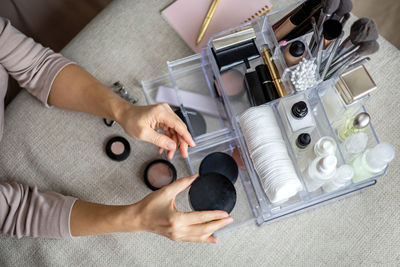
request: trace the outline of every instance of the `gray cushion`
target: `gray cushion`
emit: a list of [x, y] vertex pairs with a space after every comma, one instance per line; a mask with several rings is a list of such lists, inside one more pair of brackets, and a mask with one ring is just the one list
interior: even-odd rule
[[[218, 245], [174, 243], [162, 237], [147, 233], [129, 234], [115, 234], [93, 237], [84, 237], [65, 240], [49, 240], [25, 238], [21, 240], [0, 236], [0, 265], [81, 265], [112, 266], [131, 265], [145, 266], [166, 265], [194, 266], [205, 265], [219, 266], [292, 265], [360, 265], [369, 264], [396, 265], [400, 262], [399, 191], [399, 160], [394, 160], [387, 175], [378, 180], [378, 184], [349, 197], [258, 227], [253, 223], [220, 235]], [[154, 146], [130, 139], [132, 153], [128, 160], [120, 163], [111, 162], [103, 151], [105, 139], [117, 134], [126, 136], [119, 126], [106, 128], [100, 118], [85, 114], [57, 109], [46, 109], [36, 100], [24, 91], [7, 107], [4, 137], [0, 144], [0, 180], [12, 180], [38, 186], [40, 190], [53, 190], [86, 200], [110, 204], [126, 204], [138, 201], [149, 192], [142, 181], [141, 177], [145, 163], [156, 157], [156, 150]], [[143, 1], [115, 0], [101, 13], [62, 51], [64, 55], [80, 64], [105, 84], [120, 80], [146, 104], [140, 88], [140, 81], [151, 79], [167, 72], [165, 61], [187, 56], [193, 53], [162, 18], [158, 12], [171, 1]], [[367, 105], [379, 138], [392, 143], [399, 152], [400, 131], [398, 86], [400, 63], [400, 51], [380, 37], [380, 50], [366, 66], [379, 87]], [[178, 203], [184, 209], [188, 209], [187, 192], [178, 196]], [[182, 163], [175, 160], [180, 176], [187, 175]], [[273, 1], [276, 7], [285, 1]]]

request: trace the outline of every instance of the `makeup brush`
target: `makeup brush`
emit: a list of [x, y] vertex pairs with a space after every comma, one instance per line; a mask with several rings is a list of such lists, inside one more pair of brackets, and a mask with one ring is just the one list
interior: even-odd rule
[[319, 43], [318, 29], [316, 25], [316, 21], [314, 17], [312, 16], [310, 20], [312, 27], [313, 31], [313, 35], [309, 45], [310, 50], [311, 49], [314, 42]]
[[345, 14], [350, 13], [353, 7], [353, 4], [351, 0], [341, 0], [339, 6], [335, 12], [335, 14], [334, 15], [338, 17], [338, 19], [342, 18]]
[[348, 62], [341, 67], [336, 71], [330, 75], [329, 76], [327, 75], [325, 80], [327, 80], [335, 76], [338, 76], [342, 74], [346, 71], [348, 71], [359, 66], [364, 64], [369, 61], [370, 61], [370, 57], [367, 57], [350, 64], [352, 62]]
[[364, 64], [370, 61], [371, 60], [370, 57], [366, 57], [364, 58], [359, 60], [349, 65], [346, 69], [346, 71], [354, 68]]
[[329, 70], [327, 76], [330, 76], [338, 70], [345, 64], [350, 64], [355, 60], [356, 60], [361, 57], [372, 54], [378, 51], [379, 49], [379, 45], [377, 41], [373, 40], [374, 41], [370, 41], [364, 42], [359, 44], [359, 48], [355, 51], [351, 53], [350, 54], [339, 61], [335, 62], [335, 63]]
[[344, 27], [350, 17], [350, 13], [345, 13], [347, 14], [344, 14], [340, 21], [341, 22], [343, 27]]
[[329, 55], [327, 62], [323, 70], [321, 77], [321, 78], [323, 81], [327, 73], [334, 56], [342, 38], [343, 38], [344, 32], [342, 31], [340, 35], [334, 42], [332, 50]]
[[350, 31], [350, 35], [345, 39], [339, 47], [337, 51], [337, 55], [335, 56], [334, 61], [338, 58], [345, 54], [359, 44], [359, 43], [367, 41], [377, 40], [378, 36], [379, 36], [377, 27], [374, 21], [368, 18], [360, 18], [352, 24]]
[[339, 37], [342, 32], [342, 24], [337, 20], [330, 19], [326, 21], [325, 21], [323, 25], [322, 26], [323, 30], [321, 38], [318, 46], [317, 53], [317, 70], [319, 71], [320, 69], [322, 57], [322, 53], [323, 49], [327, 47], [331, 41]]
[[309, 17], [312, 10], [312, 9], [320, 3], [320, 0], [309, 0], [304, 3], [303, 4], [301, 8], [289, 18], [286, 20], [274, 31], [277, 39], [279, 41], [281, 40], [288, 34]]
[[341, 69], [341, 68], [337, 71], [331, 75], [330, 76], [326, 76], [326, 79], [324, 80], [327, 80], [336, 75], [338, 76], [345, 72], [346, 71], [353, 69], [370, 61], [371, 60], [370, 57], [366, 57], [364, 58], [359, 60], [347, 66], [347, 67], [342, 70]]
[[[322, 12], [320, 13], [320, 17], [317, 22], [318, 34], [318, 36], [322, 38], [321, 36], [323, 28], [322, 26], [324, 22], [332, 16], [334, 12], [338, 9], [340, 2], [340, 0], [322, 0]], [[314, 48], [316, 48], [316, 44], [319, 44], [316, 42], [314, 42], [313, 45]]]

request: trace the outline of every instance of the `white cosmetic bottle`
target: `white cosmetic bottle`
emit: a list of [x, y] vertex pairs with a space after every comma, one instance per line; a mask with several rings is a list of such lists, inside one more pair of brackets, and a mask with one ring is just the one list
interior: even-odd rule
[[314, 148], [314, 152], [316, 156], [317, 157], [321, 157], [329, 155], [335, 155], [336, 151], [336, 143], [334, 139], [332, 137], [328, 136], [323, 136], [315, 143]]
[[353, 178], [354, 174], [353, 168], [349, 165], [345, 164], [337, 168], [336, 172], [332, 179], [323, 185], [323, 190], [326, 192], [331, 192], [343, 187], [350, 182], [351, 179]]
[[355, 159], [352, 164], [355, 174], [353, 180], [354, 182], [358, 182], [372, 177], [382, 172], [393, 159], [394, 159], [395, 153], [394, 147], [388, 143], [385, 142], [377, 144], [373, 149], [368, 149], [361, 155], [356, 158]]
[[306, 186], [309, 192], [313, 192], [320, 188], [323, 185], [333, 177], [336, 171], [337, 158], [333, 155], [329, 155], [324, 157], [318, 157], [314, 159], [307, 169], [305, 175], [304, 175]]

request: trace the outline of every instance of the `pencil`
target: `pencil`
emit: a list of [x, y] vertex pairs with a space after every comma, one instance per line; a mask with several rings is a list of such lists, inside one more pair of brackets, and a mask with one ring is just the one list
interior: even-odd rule
[[[206, 31], [213, 16], [215, 12], [217, 6], [220, 0], [213, 0], [213, 1], [210, 7], [204, 20], [199, 33], [196, 41], [196, 45], [200, 43]], [[200, 0], [202, 1], [204, 0]]]

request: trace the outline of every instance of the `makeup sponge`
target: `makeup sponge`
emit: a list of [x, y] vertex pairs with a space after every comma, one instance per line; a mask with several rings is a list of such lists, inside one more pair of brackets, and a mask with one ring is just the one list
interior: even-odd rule
[[197, 178], [192, 185], [189, 191], [189, 197], [192, 208], [197, 211], [214, 210], [223, 210], [229, 213], [233, 210], [236, 202], [236, 191], [234, 186], [228, 178], [220, 174], [216, 173], [208, 173]]
[[360, 18], [352, 24], [350, 31], [350, 38], [353, 44], [357, 45], [358, 44], [362, 42], [368, 41], [377, 40], [379, 35], [377, 27], [375, 22], [372, 20], [368, 18]]

